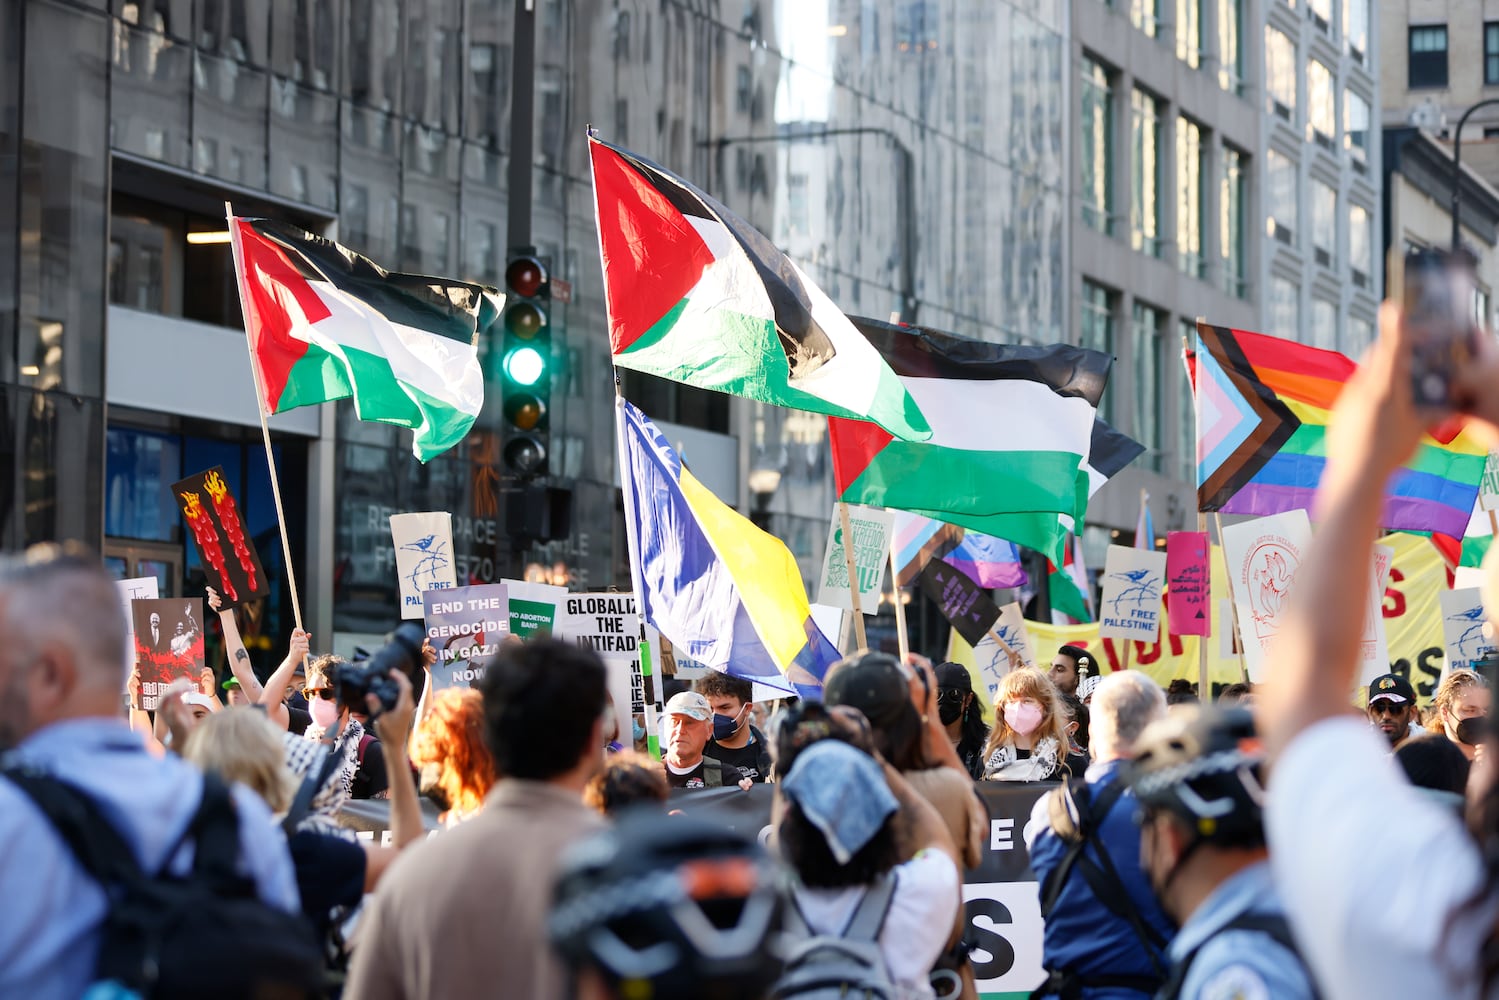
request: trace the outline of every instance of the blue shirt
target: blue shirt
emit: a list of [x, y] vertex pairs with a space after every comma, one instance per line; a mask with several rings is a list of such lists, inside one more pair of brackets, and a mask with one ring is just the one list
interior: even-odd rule
[[1173, 966], [1200, 947], [1179, 995], [1185, 1000], [1311, 1000], [1315, 993], [1300, 959], [1262, 932], [1245, 929], [1220, 930], [1233, 919], [1248, 913], [1283, 916], [1284, 910], [1274, 886], [1268, 861], [1262, 861], [1238, 872], [1218, 886], [1183, 925], [1168, 950]]
[[[46, 1000], [79, 997], [93, 979], [99, 945], [98, 930], [107, 911], [104, 893], [76, 862], [71, 851], [26, 794], [0, 778], [0, 933], [0, 996]], [[169, 860], [172, 872], [186, 873], [192, 864], [192, 844], [177, 848], [202, 798], [202, 776], [197, 770], [174, 756], [159, 760], [148, 753], [141, 739], [119, 719], [91, 718], [56, 723], [32, 735], [1, 760], [6, 765], [26, 763], [69, 782], [88, 792], [134, 852], [144, 871], [159, 871]], [[262, 900], [290, 912], [299, 911], [299, 900], [285, 839], [262, 801], [242, 786], [232, 789], [241, 829], [241, 872], [255, 880]]]

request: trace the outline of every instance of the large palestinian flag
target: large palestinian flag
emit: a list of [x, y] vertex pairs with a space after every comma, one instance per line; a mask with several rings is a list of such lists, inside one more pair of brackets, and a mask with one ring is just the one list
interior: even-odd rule
[[611, 345], [616, 365], [691, 385], [814, 412], [872, 421], [899, 439], [920, 440], [931, 434], [925, 419], [892, 371], [820, 289], [757, 230], [692, 185], [649, 161], [589, 136]]
[[424, 463], [464, 438], [480, 411], [483, 399], [483, 375], [476, 350], [480, 337], [500, 315], [501, 298], [495, 289], [438, 277], [389, 272], [342, 246], [294, 227], [269, 220], [235, 218], [231, 229], [248, 334], [267, 414], [350, 397], [360, 419], [394, 424], [414, 430], [413, 453]]
[[936, 331], [856, 318], [854, 324], [897, 374], [933, 428], [933, 436], [925, 442], [902, 441], [869, 422], [835, 419], [829, 422], [836, 484], [840, 500], [915, 512], [1034, 548], [1060, 562], [1068, 522], [1082, 519], [1092, 487], [1088, 461], [1094, 437], [1096, 412], [1113, 360], [1105, 353], [1072, 346], [1010, 346], [973, 341]]

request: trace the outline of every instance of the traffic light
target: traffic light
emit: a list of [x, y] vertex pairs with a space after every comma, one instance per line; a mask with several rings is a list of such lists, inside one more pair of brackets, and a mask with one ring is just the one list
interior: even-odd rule
[[541, 259], [528, 251], [511, 254], [505, 273], [507, 299], [504, 313], [499, 378], [501, 387], [504, 440], [500, 457], [507, 472], [522, 479], [545, 475], [548, 471], [548, 438], [552, 359], [551, 332], [549, 319], [550, 285], [547, 267]]

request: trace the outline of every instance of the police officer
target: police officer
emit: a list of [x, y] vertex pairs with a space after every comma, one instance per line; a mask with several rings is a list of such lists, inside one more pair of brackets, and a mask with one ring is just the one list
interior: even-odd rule
[[1172, 969], [1157, 1000], [1307, 1000], [1317, 995], [1309, 972], [1299, 957], [1272, 881], [1261, 818], [1263, 750], [1248, 711], [1230, 709], [1168, 718], [1149, 727], [1141, 737], [1127, 775], [1140, 807], [1141, 863], [1165, 912], [1181, 926], [1167, 953]]

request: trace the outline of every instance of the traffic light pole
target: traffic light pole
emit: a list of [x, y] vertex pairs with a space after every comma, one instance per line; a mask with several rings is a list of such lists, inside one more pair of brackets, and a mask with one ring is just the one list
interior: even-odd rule
[[534, 112], [536, 23], [535, 0], [516, 0], [513, 46], [511, 92], [511, 132], [507, 175], [508, 193], [508, 246], [513, 249], [532, 246], [532, 178], [534, 158]]

